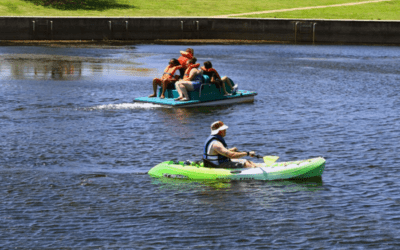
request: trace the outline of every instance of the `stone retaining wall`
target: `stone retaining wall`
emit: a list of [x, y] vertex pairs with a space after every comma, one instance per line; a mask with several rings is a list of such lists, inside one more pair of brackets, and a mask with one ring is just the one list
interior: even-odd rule
[[284, 19], [258, 19], [236, 18], [181, 18], [177, 17], [171, 18], [108, 18], [72, 17], [0, 17], [0, 40], [145, 40], [176, 39], [214, 39], [253, 40], [263, 40], [276, 42], [297, 43], [325, 43], [332, 44], [341, 43], [364, 44], [400, 44], [400, 21], [363, 21], [341, 20], [306, 20]]

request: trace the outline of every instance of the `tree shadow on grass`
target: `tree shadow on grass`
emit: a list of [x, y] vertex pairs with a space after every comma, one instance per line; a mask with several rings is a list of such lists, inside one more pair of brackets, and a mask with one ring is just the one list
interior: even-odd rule
[[[50, 8], [61, 10], [84, 10], [103, 11], [111, 9], [134, 9], [135, 7], [136, 6], [125, 4], [123, 4], [117, 3], [117, 0], [68, 0], [73, 3], [65, 4], [59, 4], [45, 5], [45, 7]], [[36, 5], [44, 5], [44, 2], [48, 2], [50, 0], [24, 0], [22, 1], [30, 2]]]

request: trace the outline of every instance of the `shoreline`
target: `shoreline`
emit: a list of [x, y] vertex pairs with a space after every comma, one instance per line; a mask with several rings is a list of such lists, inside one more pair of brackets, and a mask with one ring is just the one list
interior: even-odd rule
[[[72, 46], [76, 45], [99, 46], [124, 46], [146, 44], [169, 45], [248, 45], [271, 44], [280, 44], [295, 45], [295, 43], [282, 41], [262, 40], [247, 40], [225, 39], [184, 39], [168, 40], [158, 39], [156, 40], [83, 40], [0, 40], [0, 46]], [[383, 44], [375, 43], [377, 44], [365, 43], [341, 43], [304, 43], [301, 45], [349, 45], [372, 46], [399, 46], [399, 44]]]

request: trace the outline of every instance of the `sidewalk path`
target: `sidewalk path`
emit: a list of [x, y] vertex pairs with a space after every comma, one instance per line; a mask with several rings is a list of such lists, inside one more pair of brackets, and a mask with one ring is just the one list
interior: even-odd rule
[[332, 5], [318, 6], [304, 7], [288, 9], [271, 10], [267, 11], [254, 12], [237, 14], [232, 14], [216, 16], [213, 17], [221, 18], [234, 17], [238, 16], [251, 15], [263, 14], [270, 13], [283, 12], [292, 11], [303, 10], [314, 9], [323, 8], [334, 7], [347, 6], [364, 4], [369, 3], [373, 3], [387, 1], [393, 1], [391, 0], [371, 0], [369, 1], [358, 2], [350, 3], [338, 4]]

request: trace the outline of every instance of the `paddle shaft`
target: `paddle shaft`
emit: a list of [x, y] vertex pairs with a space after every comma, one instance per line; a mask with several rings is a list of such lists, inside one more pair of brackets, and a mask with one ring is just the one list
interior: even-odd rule
[[264, 163], [269, 164], [271, 164], [275, 162], [279, 157], [280, 156], [268, 156], [254, 155], [254, 157], [258, 158], [262, 158], [264, 161]]

